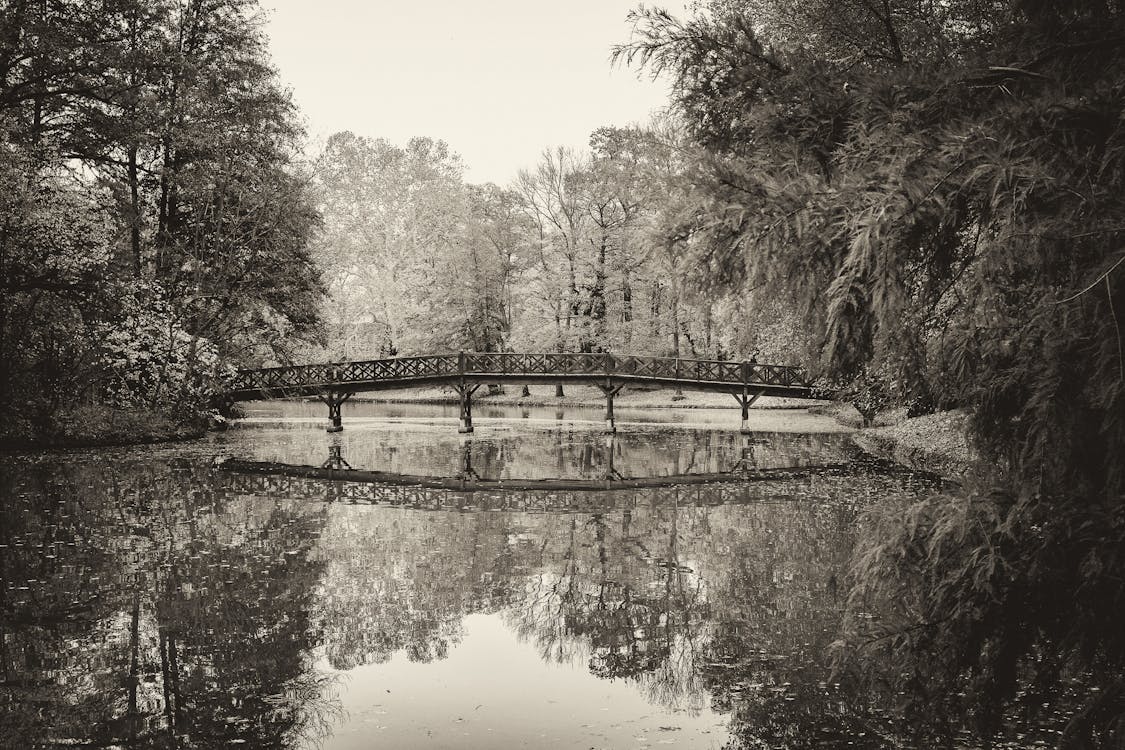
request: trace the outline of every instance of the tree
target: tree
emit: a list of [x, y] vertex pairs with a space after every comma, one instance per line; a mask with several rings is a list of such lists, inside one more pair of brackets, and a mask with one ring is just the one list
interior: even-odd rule
[[955, 713], [974, 715], [982, 735], [995, 733], [1010, 700], [1034, 714], [1051, 708], [1061, 679], [1082, 672], [1100, 688], [1075, 717], [1063, 741], [1112, 746], [1125, 730], [1125, 640], [1104, 630], [1125, 598], [1119, 548], [1124, 521], [1120, 456], [1125, 452], [1125, 361], [1119, 309], [1125, 283], [1120, 252], [1122, 218], [1122, 13], [1107, 3], [977, 3], [714, 3], [712, 12], [683, 22], [657, 10], [637, 11], [638, 35], [619, 55], [673, 75], [676, 104], [703, 151], [684, 173], [691, 209], [674, 220], [691, 239], [678, 247], [687, 263], [705, 269], [714, 288], [793, 299], [817, 347], [816, 369], [827, 379], [892, 402], [970, 409], [975, 435], [992, 466], [979, 488], [922, 503], [879, 524], [859, 557], [855, 609], [883, 602], [885, 632], [856, 636], [875, 652], [867, 667], [888, 658], [892, 684], [913, 697], [919, 732], [946, 730], [927, 722], [937, 697]]
[[111, 302], [99, 290], [110, 259], [108, 244], [110, 229], [97, 206], [90, 203], [86, 194], [58, 176], [43, 173], [28, 164], [36, 160], [26, 151], [12, 149], [0, 154], [0, 180], [11, 189], [3, 192], [3, 228], [0, 232], [0, 388], [0, 403], [5, 414], [20, 414], [40, 419], [96, 382], [101, 365], [97, 355], [97, 342], [84, 320], [96, 316], [100, 308]]
[[591, 135], [591, 152], [579, 155], [565, 150], [547, 151], [536, 170], [522, 172], [517, 184], [529, 219], [538, 235], [533, 261], [524, 271], [538, 292], [517, 320], [515, 336], [518, 341], [529, 341], [528, 348], [588, 351], [620, 351], [666, 355], [716, 353], [721, 346], [711, 327], [712, 298], [695, 294], [689, 265], [681, 264], [669, 241], [667, 217], [678, 204], [682, 140], [673, 122], [657, 120], [648, 127], [600, 128]]
[[[216, 370], [211, 353], [229, 363], [260, 363], [286, 357], [292, 341], [318, 337], [320, 278], [306, 248], [317, 222], [295, 154], [299, 133], [293, 108], [270, 66], [254, 0], [167, 2], [45, 0], [9, 3], [0, 9], [0, 186], [7, 197], [6, 228], [0, 240], [0, 273], [6, 293], [0, 303], [0, 382], [11, 407], [4, 415], [51, 413], [83, 399], [96, 402], [144, 401], [155, 407], [196, 411], [207, 405]], [[133, 331], [140, 338], [105, 345], [105, 330]], [[130, 317], [139, 303], [162, 311], [144, 323]], [[170, 341], [184, 346], [177, 366], [166, 367]], [[163, 361], [154, 372], [139, 373], [138, 363]], [[140, 392], [124, 394], [125, 383], [138, 385]], [[166, 332], [155, 338], [150, 323]]]
[[442, 278], [438, 265], [454, 254], [465, 225], [466, 198], [459, 159], [444, 142], [414, 137], [404, 149], [383, 141], [340, 132], [329, 139], [317, 167], [321, 206], [325, 216], [325, 231], [318, 239], [318, 257], [327, 270], [337, 337], [349, 338], [348, 330], [370, 329], [373, 335], [361, 336], [346, 356], [375, 356], [418, 351], [427, 352], [439, 337], [433, 312], [441, 307], [433, 283]]
[[482, 186], [468, 185], [468, 213], [459, 255], [461, 262], [454, 264], [446, 278], [450, 281], [460, 279], [459, 292], [447, 309], [457, 328], [449, 340], [474, 351], [505, 351], [510, 336], [515, 300], [514, 283], [525, 261], [530, 228], [525, 215], [519, 210], [519, 200], [516, 194], [490, 183]]
[[578, 190], [579, 175], [585, 167], [584, 158], [568, 149], [545, 150], [535, 171], [521, 170], [517, 183], [527, 215], [536, 228], [538, 245], [535, 251], [536, 271], [534, 281], [539, 293], [539, 303], [530, 315], [533, 329], [526, 334], [541, 342], [552, 340], [552, 345], [532, 348], [560, 351], [592, 350], [588, 335], [582, 331], [580, 277], [584, 269], [584, 237], [588, 221]]

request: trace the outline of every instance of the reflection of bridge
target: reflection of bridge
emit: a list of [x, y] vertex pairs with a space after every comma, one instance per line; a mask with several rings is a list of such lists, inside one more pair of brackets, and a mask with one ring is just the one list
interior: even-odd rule
[[613, 397], [627, 384], [645, 384], [734, 394], [741, 406], [744, 426], [748, 418], [747, 408], [762, 395], [796, 398], [814, 398], [812, 384], [805, 372], [799, 367], [757, 363], [584, 353], [552, 353], [534, 354], [461, 352], [457, 354], [280, 367], [241, 371], [227, 395], [232, 401], [316, 395], [327, 403], [334, 430], [341, 428], [340, 405], [356, 392], [428, 385], [451, 385], [457, 389], [461, 403], [461, 432], [472, 432], [471, 397], [482, 383], [531, 383], [579, 382], [597, 386], [607, 398], [607, 430], [614, 430]]
[[236, 460], [229, 460], [220, 465], [224, 470], [226, 488], [238, 494], [397, 506], [433, 510], [586, 511], [599, 512], [636, 506], [642, 496], [646, 504], [672, 504], [711, 505], [759, 501], [767, 497], [770, 483], [750, 480], [796, 480], [813, 477], [840, 468], [834, 466], [760, 470], [749, 473], [702, 474], [631, 479], [587, 480], [488, 480], [419, 476]]

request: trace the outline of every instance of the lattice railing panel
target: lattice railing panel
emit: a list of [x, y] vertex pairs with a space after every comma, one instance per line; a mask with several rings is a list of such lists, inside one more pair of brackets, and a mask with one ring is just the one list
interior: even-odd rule
[[384, 382], [408, 384], [415, 381], [454, 380], [461, 376], [559, 377], [608, 377], [648, 379], [667, 382], [799, 388], [812, 387], [808, 377], [800, 368], [772, 364], [654, 357], [597, 353], [465, 353], [460, 355], [446, 355], [392, 358], [342, 363], [316, 364], [241, 371], [233, 387], [235, 391], [287, 392]]

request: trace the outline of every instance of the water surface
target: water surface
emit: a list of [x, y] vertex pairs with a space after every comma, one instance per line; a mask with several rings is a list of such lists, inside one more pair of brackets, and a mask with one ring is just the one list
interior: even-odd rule
[[[0, 747], [86, 743], [143, 747], [421, 747], [710, 748], [829, 743], [879, 746], [866, 730], [879, 708], [829, 682], [826, 652], [837, 634], [843, 577], [861, 509], [872, 501], [906, 500], [930, 487], [926, 479], [859, 461], [845, 434], [778, 430], [778, 424], [816, 424], [804, 413], [762, 417], [767, 430], [745, 438], [737, 433], [737, 411], [710, 416], [699, 409], [670, 425], [621, 413], [617, 437], [607, 440], [598, 410], [526, 418], [519, 407], [479, 419], [470, 439], [456, 435], [454, 419], [441, 406], [374, 407], [345, 416], [345, 433], [326, 436], [323, 415], [303, 405], [265, 405], [227, 433], [190, 445], [2, 457], [0, 494]], [[222, 456], [318, 465], [334, 453], [356, 468], [427, 474], [603, 479], [608, 467], [624, 477], [733, 472], [727, 483], [606, 492], [456, 492], [238, 475], [214, 467]], [[754, 480], [755, 468], [810, 467], [807, 473], [784, 479]]]

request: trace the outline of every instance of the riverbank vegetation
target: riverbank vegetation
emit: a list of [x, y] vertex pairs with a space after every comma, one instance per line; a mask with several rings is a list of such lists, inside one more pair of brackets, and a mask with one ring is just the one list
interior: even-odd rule
[[865, 682], [899, 706], [896, 739], [930, 745], [967, 728], [986, 741], [1002, 734], [1010, 716], [1066, 716], [1062, 747], [1113, 747], [1125, 742], [1125, 473], [1125, 255], [1125, 10], [1112, 1], [706, 0], [685, 20], [652, 8], [635, 11], [633, 38], [617, 50], [617, 61], [672, 78], [672, 110], [644, 126], [598, 128], [585, 151], [550, 149], [508, 186], [467, 184], [459, 157], [438, 139], [419, 137], [402, 146], [374, 137], [338, 132], [304, 165], [296, 111], [269, 63], [254, 0], [7, 2], [0, 16], [0, 431], [65, 435], [84, 407], [146, 409], [190, 422], [234, 366], [458, 350], [605, 351], [802, 363], [853, 401], [868, 421], [879, 409], [963, 410], [983, 466], [961, 489], [870, 517], [853, 571], [848, 630], [837, 645], [840, 679]]
[[[280, 357], [293, 342], [317, 335], [321, 281], [306, 248], [319, 221], [296, 157], [300, 133], [293, 106], [270, 66], [254, 3], [243, 0], [180, 3], [133, 0], [95, 2], [7, 2], [0, 10], [0, 413], [0, 433], [12, 443], [28, 437], [67, 440], [85, 406], [152, 412], [154, 430], [166, 416], [177, 422], [194, 422], [231, 364]], [[77, 431], [102, 435], [99, 418]]]
[[952, 736], [964, 717], [981, 737], [995, 737], [1012, 715], [1068, 717], [1061, 747], [1119, 747], [1125, 738], [1125, 638], [1117, 624], [1125, 607], [1125, 503], [1121, 456], [1125, 455], [1122, 233], [1125, 228], [1125, 100], [1125, 16], [1117, 3], [951, 2], [938, 4], [717, 1], [688, 22], [654, 9], [636, 12], [637, 34], [619, 56], [673, 76], [676, 102], [694, 145], [678, 198], [660, 211], [683, 263], [699, 270], [698, 284], [792, 300], [812, 338], [817, 371], [872, 403], [967, 408], [977, 448], [990, 462], [980, 479], [963, 491], [886, 512], [860, 547], [851, 597], [852, 629], [840, 650], [841, 670], [901, 696], [908, 729], [922, 743]]

